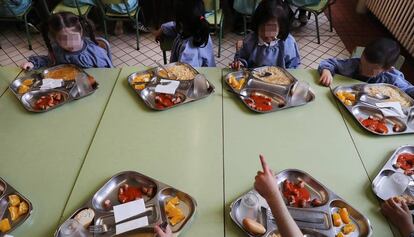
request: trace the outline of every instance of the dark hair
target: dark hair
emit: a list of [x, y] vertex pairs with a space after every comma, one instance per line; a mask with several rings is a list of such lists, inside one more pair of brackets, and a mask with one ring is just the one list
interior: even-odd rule
[[209, 25], [207, 21], [204, 17], [205, 9], [203, 0], [179, 0], [175, 2], [175, 14], [176, 30], [180, 33], [183, 38], [193, 37], [192, 43], [196, 47], [204, 47], [207, 45], [209, 38]]
[[400, 48], [399, 44], [395, 41], [387, 38], [380, 38], [368, 44], [363, 53], [366, 60], [371, 63], [379, 65], [385, 69], [392, 67], [398, 59], [400, 54]]
[[272, 19], [276, 19], [278, 23], [279, 29], [279, 33], [277, 37], [282, 40], [284, 40], [288, 37], [289, 33], [289, 19], [288, 8], [287, 4], [279, 0], [262, 0], [256, 9], [253, 15], [252, 22], [252, 27], [251, 27], [254, 32], [258, 33], [259, 27], [267, 22]]
[[87, 34], [94, 43], [98, 44], [95, 37], [93, 23], [86, 19], [73, 14], [69, 12], [63, 12], [51, 15], [47, 21], [42, 25], [42, 35], [49, 53], [54, 60], [54, 56], [53, 49], [49, 37], [49, 32], [53, 38], [58, 32], [64, 28], [70, 28], [74, 27], [75, 31], [81, 33], [82, 38]]

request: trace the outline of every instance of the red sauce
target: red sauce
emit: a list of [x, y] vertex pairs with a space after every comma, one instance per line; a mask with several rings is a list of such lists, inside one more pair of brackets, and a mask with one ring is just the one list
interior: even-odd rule
[[365, 119], [361, 121], [362, 125], [370, 130], [377, 132], [377, 133], [386, 134], [388, 133], [388, 129], [385, 122], [381, 120], [374, 118], [368, 117], [370, 118]]
[[269, 97], [252, 93], [248, 98], [244, 99], [244, 100], [248, 106], [258, 111], [269, 111], [273, 109], [272, 103], [272, 99]]
[[291, 206], [298, 207], [306, 207], [311, 202], [310, 198], [311, 198], [310, 192], [304, 186], [300, 181], [296, 184], [293, 183], [288, 180], [285, 180], [283, 184], [283, 193], [284, 197], [288, 200], [288, 204]]
[[136, 187], [132, 187], [127, 185], [123, 185], [125, 186], [120, 187], [118, 194], [118, 199], [121, 204], [136, 200], [142, 198], [142, 194], [140, 189]]
[[[400, 168], [406, 171], [409, 171], [410, 174], [410, 176], [414, 167], [414, 154], [408, 153], [403, 153], [399, 155], [397, 159], [397, 164], [398, 168]], [[404, 173], [408, 174], [406, 172]]]
[[46, 95], [40, 97], [35, 103], [35, 109], [40, 110], [45, 110], [58, 104], [62, 102], [63, 101], [63, 97], [61, 93], [59, 92], [53, 92]]
[[164, 109], [175, 105], [183, 102], [184, 100], [181, 96], [177, 95], [172, 95], [160, 93], [157, 93], [155, 97], [155, 104], [156, 108], [160, 109]]

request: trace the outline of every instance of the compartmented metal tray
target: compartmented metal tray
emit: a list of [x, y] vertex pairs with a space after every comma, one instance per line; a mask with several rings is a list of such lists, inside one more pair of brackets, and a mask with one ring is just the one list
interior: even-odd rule
[[[33, 207], [30, 201], [19, 192], [15, 189], [3, 179], [0, 176], [0, 221], [6, 218], [8, 219], [11, 226], [10, 230], [4, 233], [0, 231], [0, 237], [2, 237], [10, 233], [27, 220], [31, 214], [33, 210]], [[21, 202], [26, 202], [28, 206], [28, 212], [20, 216], [17, 220], [13, 221], [12, 221], [10, 212], [8, 208], [10, 207], [8, 197], [11, 195], [17, 195], [20, 199]]]
[[[143, 195], [144, 200], [147, 211], [152, 210], [148, 217], [148, 226], [127, 232], [125, 233], [153, 233], [153, 226], [165, 223], [169, 221], [164, 208], [167, 201], [176, 196], [181, 200], [179, 206], [186, 218], [174, 226], [171, 226], [173, 233], [177, 235], [193, 221], [197, 207], [197, 203], [194, 198], [187, 194], [168, 185], [134, 171], [124, 171], [113, 176], [81, 207], [72, 214], [68, 219], [72, 219], [82, 210], [90, 208], [94, 211], [95, 215], [91, 225], [106, 225], [110, 227], [108, 232], [97, 234], [90, 233], [90, 236], [97, 236], [106, 237], [115, 236], [115, 220], [112, 206], [120, 204], [118, 197], [118, 192], [120, 187], [125, 184], [131, 186], [140, 188], [145, 187], [152, 187], [153, 191], [151, 196]], [[60, 227], [55, 232], [54, 236], [59, 237]], [[105, 204], [106, 199], [110, 201], [111, 207]]]
[[[382, 168], [378, 174], [374, 179], [372, 183], [372, 189], [375, 194], [381, 199], [378, 193], [382, 190], [382, 185], [385, 179], [386, 178], [395, 173], [400, 173], [405, 175], [410, 179], [408, 187], [400, 197], [401, 197], [406, 200], [411, 209], [414, 209], [414, 182], [413, 175], [408, 173], [406, 174], [403, 169], [396, 166], [398, 157], [404, 153], [414, 154], [414, 145], [404, 145], [397, 148]], [[411, 199], [407, 201], [406, 199]], [[414, 210], [411, 212], [414, 213]]]
[[[206, 93], [199, 95], [194, 95], [194, 79], [188, 80], [175, 80], [180, 82], [175, 94], [170, 96], [175, 98], [179, 98], [180, 102], [167, 107], [158, 107], [156, 101], [159, 95], [166, 95], [155, 91], [155, 87], [161, 83], [161, 79], [165, 78], [159, 75], [159, 71], [163, 69], [157, 67], [151, 69], [134, 73], [128, 76], [128, 82], [129, 84], [149, 108], [160, 111], [165, 110], [184, 104], [188, 103], [205, 98], [214, 93], [215, 89], [214, 85], [210, 83], [207, 79], [205, 81], [207, 90]], [[182, 63], [171, 63], [173, 64], [164, 65], [167, 69], [172, 66], [177, 65], [182, 65], [186, 67], [191, 71], [195, 73], [196, 76], [200, 74], [193, 68], [190, 65]], [[139, 78], [137, 77], [146, 78], [145, 80], [139, 80], [135, 81], [134, 79]]]
[[[374, 134], [384, 136], [406, 134], [410, 134], [414, 133], [414, 100], [398, 88], [392, 85], [381, 83], [376, 84], [358, 84], [347, 86], [337, 86], [332, 92], [336, 98], [340, 101], [364, 129]], [[375, 96], [368, 94], [368, 89], [376, 86], [393, 89], [400, 94], [400, 96], [406, 100], [409, 106], [402, 106], [404, 116], [398, 117], [393, 117], [385, 116], [376, 105], [376, 103], [384, 102], [388, 102], [388, 98], [382, 98], [385, 96], [378, 94]], [[362, 124], [362, 121], [368, 118], [373, 118], [385, 122], [388, 132], [384, 133], [369, 129]], [[338, 97], [338, 92], [347, 92], [355, 95], [355, 102], [348, 105]]]
[[[332, 222], [332, 214], [340, 208], [347, 208], [352, 224], [356, 225], [356, 230], [346, 236], [364, 237], [372, 235], [372, 228], [369, 220], [362, 214], [346, 202], [340, 197], [320, 183], [307, 173], [300, 170], [292, 169], [288, 169], [280, 172], [276, 176], [281, 193], [284, 180], [288, 180], [292, 182], [296, 182], [300, 180], [305, 182], [305, 186], [311, 195], [311, 199], [318, 198], [322, 203], [316, 207], [311, 206], [302, 208], [287, 205], [290, 213], [304, 234], [309, 234], [312, 236], [321, 236], [326, 237], [335, 236], [341, 231], [341, 227], [335, 227]], [[265, 199], [254, 190], [249, 191], [255, 193], [259, 200], [258, 222], [262, 224], [266, 229], [266, 233], [260, 236], [267, 237], [278, 233], [276, 223], [268, 205]], [[245, 230], [242, 223], [243, 217], [239, 215], [239, 209], [243, 195], [234, 201], [231, 205], [230, 215], [233, 221], [249, 236], [254, 237], [250, 233]]]
[[[64, 64], [56, 66], [44, 70], [40, 72], [36, 71], [27, 74], [14, 80], [9, 87], [22, 104], [26, 110], [33, 112], [45, 112], [56, 108], [62, 105], [89, 95], [95, 92], [98, 87], [98, 84], [93, 77], [88, 74], [83, 70], [72, 64]], [[59, 71], [57, 70], [70, 70], [72, 74], [66, 74], [61, 87], [50, 89], [40, 89], [43, 79], [47, 78], [58, 79], [62, 79], [64, 78], [54, 78], [53, 72]], [[59, 94], [62, 98], [60, 102], [44, 109], [36, 108], [36, 101], [43, 96], [51, 95], [54, 94]], [[81, 73], [85, 75], [91, 86], [91, 90], [87, 91], [85, 95], [81, 96], [77, 89], [75, 78], [71, 78], [78, 73]], [[19, 91], [21, 87], [26, 87], [28, 91]], [[25, 85], [25, 81], [33, 81], [29, 85]]]
[[[291, 100], [292, 96], [292, 90], [299, 81], [289, 73], [289, 72], [282, 68], [276, 67], [268, 67], [266, 66], [248, 70], [233, 72], [227, 74], [224, 79], [226, 83], [231, 89], [248, 108], [254, 112], [263, 113], [273, 112], [285, 109], [302, 105], [310, 102], [315, 99], [315, 95], [310, 88], [304, 99], [304, 103], [296, 104]], [[260, 74], [264, 75], [269, 68], [278, 70], [284, 76], [284, 80], [290, 81], [289, 83], [281, 84], [277, 84], [265, 81], [256, 75]], [[265, 96], [263, 97], [269, 98], [272, 109], [268, 110], [259, 110], [249, 105], [248, 101], [251, 95]], [[243, 84], [238, 88], [234, 88], [229, 81], [232, 76], [238, 83]]]

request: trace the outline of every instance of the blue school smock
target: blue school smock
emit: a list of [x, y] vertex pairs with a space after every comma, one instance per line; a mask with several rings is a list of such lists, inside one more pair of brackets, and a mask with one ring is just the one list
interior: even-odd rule
[[5, 0], [0, 3], [0, 16], [3, 17], [11, 17], [15, 15], [17, 16], [23, 14], [31, 5], [32, 1], [30, 0]]

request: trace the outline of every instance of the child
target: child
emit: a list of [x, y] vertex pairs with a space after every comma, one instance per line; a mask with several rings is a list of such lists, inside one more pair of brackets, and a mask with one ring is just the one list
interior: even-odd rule
[[289, 26], [288, 11], [286, 5], [279, 0], [262, 0], [258, 6], [253, 16], [252, 23], [252, 32], [246, 36], [243, 42], [243, 45], [240, 50], [237, 50], [234, 61], [231, 65], [232, 68], [238, 70], [242, 66], [248, 68], [263, 66], [276, 66], [284, 68], [297, 68], [300, 63], [300, 58], [297, 45], [295, 39], [289, 33]]
[[386, 218], [394, 225], [398, 228], [402, 237], [414, 237], [414, 228], [413, 219], [410, 211], [405, 201], [401, 201], [395, 198], [393, 198], [384, 202], [381, 207], [381, 211]]
[[331, 83], [335, 73], [360, 80], [369, 83], [386, 83], [394, 85], [398, 87], [409, 95], [414, 98], [414, 86], [404, 79], [404, 75], [400, 71], [396, 70], [393, 66], [398, 59], [400, 52], [400, 48], [397, 42], [390, 39], [382, 38], [370, 43], [365, 49], [361, 57], [362, 58], [356, 58], [341, 60], [333, 58], [321, 62], [318, 69], [321, 75], [320, 79], [320, 83], [325, 86], [329, 86]]
[[[21, 67], [26, 70], [37, 69], [41, 67], [50, 66], [57, 64], [74, 64], [82, 68], [101, 67], [109, 68], [113, 66], [111, 59], [106, 50], [98, 46], [91, 25], [72, 13], [62, 12], [51, 16], [48, 21], [44, 26], [42, 32], [45, 43], [49, 52], [49, 56], [30, 56], [28, 62], [22, 64]], [[49, 38], [49, 31], [53, 40], [52, 44]], [[90, 38], [86, 38], [86, 32]]]
[[180, 62], [187, 63], [195, 67], [215, 67], [215, 61], [212, 41], [209, 34], [209, 25], [204, 16], [205, 10], [203, 0], [182, 0], [180, 1], [175, 1], [175, 22], [170, 22], [163, 24], [159, 30], [155, 34], [155, 38], [157, 42], [164, 36], [175, 38], [172, 48], [170, 62]]
[[278, 187], [277, 181], [272, 172], [269, 168], [266, 162], [264, 157], [260, 154], [260, 160], [262, 165], [263, 171], [258, 171], [255, 180], [254, 187], [259, 194], [266, 200], [272, 212], [272, 213], [276, 220], [276, 224], [278, 229], [281, 236], [298, 237], [303, 237], [303, 235], [299, 228], [291, 216], [288, 210]]

